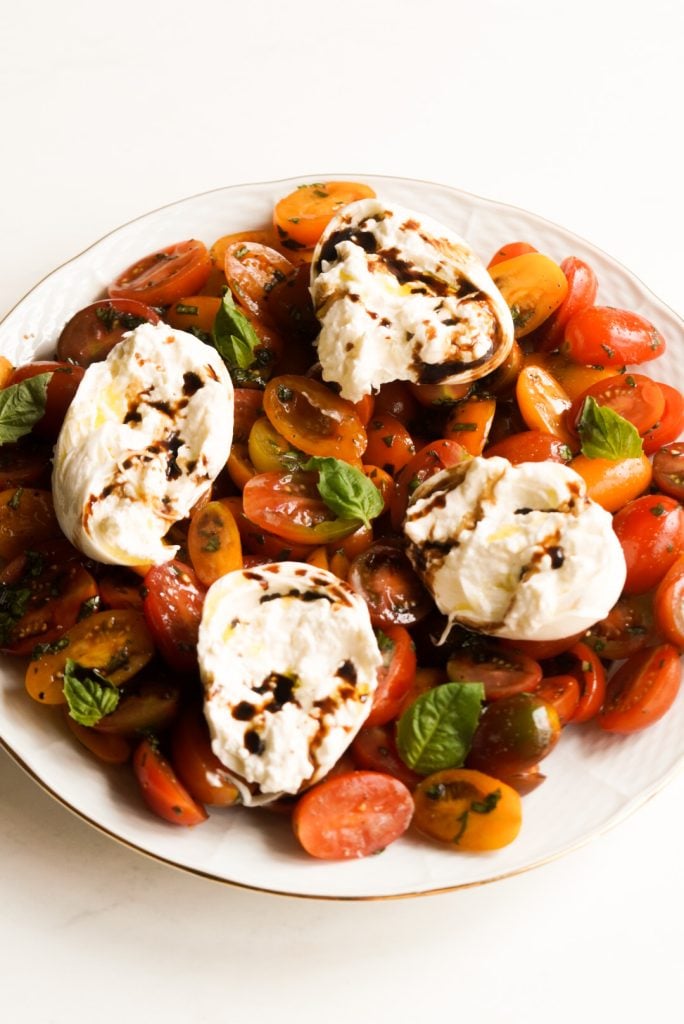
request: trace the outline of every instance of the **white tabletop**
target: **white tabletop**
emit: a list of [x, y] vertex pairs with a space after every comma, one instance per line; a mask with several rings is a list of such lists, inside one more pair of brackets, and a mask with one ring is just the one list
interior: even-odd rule
[[[419, 0], [236, 3], [121, 0], [110, 9], [78, 0], [49, 6], [17, 5], [0, 35], [0, 106], [2, 130], [0, 233], [6, 251], [0, 283], [0, 315], [10, 308], [39, 278], [115, 226], [164, 203], [225, 184], [324, 172], [393, 174], [442, 182], [535, 211], [587, 238], [628, 266], [668, 304], [684, 313], [682, 290], [682, 6], [679, 0], [553, 3], [538, 0]], [[173, 870], [118, 845], [66, 812], [0, 751], [0, 996], [3, 1019], [19, 1022], [139, 1021], [347, 1021], [474, 1020], [489, 1023], [597, 1020], [606, 1012], [623, 1021], [678, 1019], [684, 910], [681, 851], [684, 780], [681, 776], [630, 819], [575, 853], [526, 875], [465, 891], [411, 900], [352, 904], [295, 900], [242, 891]]]

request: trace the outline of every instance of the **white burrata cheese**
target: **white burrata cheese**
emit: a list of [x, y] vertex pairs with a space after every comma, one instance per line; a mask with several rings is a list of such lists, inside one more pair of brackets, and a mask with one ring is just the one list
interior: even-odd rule
[[199, 632], [198, 657], [205, 694], [204, 708], [212, 739], [212, 750], [231, 773], [246, 804], [266, 803], [283, 794], [293, 794], [324, 776], [346, 750], [370, 712], [381, 658], [365, 602], [333, 574], [298, 562], [280, 562], [229, 573], [214, 583], [207, 593]]
[[416, 489], [404, 523], [409, 557], [432, 594], [439, 609], [453, 622], [494, 636], [530, 640], [553, 640], [580, 633], [605, 616], [620, 596], [627, 571], [622, 549], [612, 527], [612, 516], [587, 496], [583, 479], [566, 465], [548, 462], [512, 465], [505, 459], [480, 457], [438, 473]]
[[321, 329], [317, 344], [324, 380], [340, 384], [342, 397], [355, 402], [390, 380], [404, 380], [420, 383], [466, 383], [490, 373], [499, 366], [510, 352], [515, 332], [510, 311], [486, 269], [467, 242], [438, 222], [397, 205], [372, 197], [349, 205], [329, 223], [314, 253], [311, 275], [311, 294]]
[[192, 335], [164, 325], [145, 323], [123, 338], [104, 361], [92, 364], [86, 371], [65, 418], [55, 449], [53, 480], [54, 507], [63, 532], [79, 550], [97, 561], [122, 565], [159, 564], [172, 558], [178, 548], [163, 541], [173, 523], [187, 517], [198, 500], [204, 496], [229, 457], [233, 426], [233, 385], [218, 352]]

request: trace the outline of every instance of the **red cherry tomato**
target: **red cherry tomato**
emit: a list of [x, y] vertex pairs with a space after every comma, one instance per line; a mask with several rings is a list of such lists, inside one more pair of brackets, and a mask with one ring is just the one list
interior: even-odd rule
[[652, 596], [648, 594], [641, 595], [623, 595], [604, 619], [592, 626], [585, 636], [583, 641], [602, 658], [610, 660], [621, 660], [658, 641], [658, 634], [655, 622]]
[[568, 422], [575, 430], [586, 399], [592, 396], [600, 406], [609, 408], [633, 424], [642, 436], [660, 420], [665, 408], [665, 399], [662, 389], [658, 383], [643, 375], [634, 373], [623, 373], [596, 382], [584, 391], [573, 403], [568, 413]]
[[596, 275], [589, 265], [577, 257], [569, 257], [560, 264], [568, 283], [568, 292], [560, 306], [541, 326], [535, 334], [535, 339], [541, 351], [552, 351], [560, 347], [564, 338], [565, 326], [573, 315], [593, 306], [597, 295], [598, 285]]
[[505, 649], [489, 644], [484, 643], [471, 649], [467, 648], [453, 652], [447, 664], [448, 679], [455, 682], [481, 682], [485, 689], [485, 699], [489, 701], [502, 699], [518, 693], [536, 691], [542, 679], [542, 670], [538, 662], [514, 649]]
[[207, 814], [203, 807], [194, 800], [179, 780], [167, 759], [162, 755], [156, 742], [150, 738], [145, 738], [136, 748], [133, 761], [134, 770], [143, 798], [153, 812], [170, 823], [188, 827], [198, 825], [207, 819]]
[[406, 382], [394, 381], [382, 385], [379, 392], [375, 397], [374, 411], [379, 415], [388, 414], [401, 422], [407, 429], [418, 416], [419, 404]]
[[52, 372], [52, 377], [48, 384], [46, 398], [46, 407], [43, 417], [33, 426], [33, 432], [36, 436], [53, 441], [57, 438], [68, 408], [83, 377], [84, 371], [82, 367], [66, 363], [51, 361], [41, 361], [23, 365], [14, 370], [7, 386], [9, 386], [43, 373]]
[[684, 512], [677, 501], [673, 498], [657, 494], [640, 497], [630, 502], [616, 513], [612, 523], [622, 547], [627, 567], [627, 576], [624, 588], [625, 594], [641, 594], [656, 586], [684, 549]]
[[213, 752], [207, 725], [199, 708], [188, 708], [177, 719], [171, 735], [171, 755], [174, 768], [180, 779], [194, 798], [203, 804], [218, 806], [230, 806], [240, 802], [239, 793], [223, 765]]
[[564, 663], [570, 662], [568, 670], [577, 680], [580, 686], [581, 692], [580, 698], [572, 718], [573, 723], [586, 722], [598, 713], [604, 700], [606, 689], [606, 683], [605, 670], [596, 652], [585, 643], [577, 643], [561, 658]]
[[490, 260], [488, 264], [488, 269], [490, 269], [498, 264], [527, 253], [534, 253], [538, 251], [535, 247], [525, 242], [519, 241], [517, 242], [507, 243], [499, 248]]
[[684, 556], [680, 556], [669, 569], [657, 588], [654, 599], [654, 608], [657, 626], [665, 640], [684, 650]]
[[358, 771], [328, 779], [305, 794], [296, 805], [293, 816], [293, 826], [296, 837], [309, 854], [320, 859], [348, 859], [362, 857], [379, 852], [405, 832], [412, 818], [414, 806], [410, 792], [403, 784], [391, 776], [374, 772]]
[[174, 244], [144, 257], [126, 269], [108, 288], [110, 297], [116, 299], [134, 299], [153, 306], [167, 306], [185, 296], [198, 294], [208, 279], [212, 265], [208, 251], [201, 241], [189, 240]]
[[145, 595], [143, 607], [146, 622], [162, 655], [169, 665], [181, 672], [190, 672], [197, 668], [196, 644], [204, 598], [204, 591], [192, 569], [177, 560], [150, 568], [144, 579], [143, 586]]
[[550, 461], [567, 463], [572, 457], [572, 452], [564, 441], [553, 435], [537, 430], [527, 430], [509, 436], [486, 448], [483, 454], [487, 457], [499, 456], [508, 459], [514, 466], [524, 462], [541, 462]]
[[676, 442], [664, 446], [657, 451], [653, 460], [653, 482], [659, 491], [680, 501], [684, 500], [684, 443]]
[[627, 733], [637, 731], [658, 721], [671, 707], [678, 693], [681, 679], [681, 664], [677, 648], [669, 644], [663, 644], [637, 653], [627, 660], [609, 681], [605, 702], [598, 719], [599, 726], [608, 732]]
[[317, 473], [297, 471], [292, 473], [286, 472], [268, 472], [255, 475], [245, 485], [243, 491], [243, 505], [245, 515], [253, 524], [291, 544], [319, 545], [334, 542], [350, 535], [359, 525], [359, 520], [345, 520], [337, 518], [321, 498], [317, 489]]
[[383, 627], [391, 625], [411, 625], [427, 615], [433, 604], [404, 552], [400, 547], [388, 543], [376, 542], [355, 558], [350, 565], [348, 580], [353, 589], [363, 597], [368, 606], [372, 623], [376, 626]]
[[57, 343], [57, 356], [61, 360], [74, 362], [84, 367], [105, 359], [111, 350], [121, 339], [126, 332], [133, 330], [141, 324], [147, 322], [154, 324], [159, 323], [160, 319], [156, 311], [149, 306], [133, 299], [104, 299], [91, 304], [80, 310], [65, 324]]
[[644, 451], [646, 455], [651, 455], [663, 446], [667, 445], [676, 440], [684, 429], [684, 397], [679, 390], [659, 381], [659, 386], [663, 393], [665, 401], [665, 408], [659, 423], [655, 425], [645, 433], [643, 440]]
[[439, 439], [420, 449], [401, 470], [397, 476], [391, 506], [391, 520], [393, 528], [398, 530], [401, 526], [411, 496], [420, 483], [444, 469], [466, 460], [470, 456], [457, 441]]
[[363, 457], [365, 463], [379, 466], [391, 475], [398, 473], [411, 459], [415, 454], [415, 445], [411, 436], [408, 431], [399, 420], [388, 414], [373, 415], [367, 426], [367, 445]]
[[581, 696], [581, 691], [579, 682], [572, 674], [545, 677], [534, 693], [556, 709], [561, 726], [566, 725], [573, 717], [577, 710]]
[[510, 640], [500, 639], [499, 644], [507, 650], [513, 649], [521, 652], [536, 661], [543, 661], [557, 656], [569, 650], [584, 636], [584, 631], [568, 637], [556, 640], [544, 641]]
[[294, 264], [281, 253], [261, 243], [248, 241], [237, 241], [229, 244], [225, 251], [224, 269], [227, 282], [237, 301], [240, 305], [266, 323], [276, 325], [278, 314], [275, 306], [269, 307], [268, 293], [280, 283], [295, 276], [297, 272]]
[[378, 681], [370, 714], [365, 723], [366, 728], [377, 725], [383, 725], [397, 717], [401, 710], [414, 678], [416, 670], [416, 657], [415, 650], [410, 634], [401, 626], [389, 625], [377, 631], [378, 644], [383, 658], [383, 663], [378, 671]]
[[388, 725], [365, 726], [358, 734], [350, 748], [352, 757], [357, 767], [390, 775], [402, 782], [409, 790], [413, 790], [422, 778], [405, 765], [397, 751], [394, 738], [394, 729]]
[[38, 440], [30, 434], [16, 442], [0, 445], [0, 491], [32, 485], [39, 488], [44, 484], [48, 485], [51, 468], [52, 445]]
[[665, 350], [665, 340], [655, 326], [648, 320], [636, 313], [611, 307], [593, 306], [574, 315], [566, 324], [562, 348], [573, 361], [583, 364], [623, 368], [627, 364], [639, 364], [655, 358], [663, 354]]

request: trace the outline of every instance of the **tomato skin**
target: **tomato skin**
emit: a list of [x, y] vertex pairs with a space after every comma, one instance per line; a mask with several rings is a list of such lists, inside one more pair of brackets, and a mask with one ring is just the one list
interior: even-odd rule
[[365, 728], [385, 724], [397, 717], [401, 710], [414, 678], [417, 666], [415, 649], [410, 635], [406, 629], [400, 626], [392, 625], [382, 629], [378, 638], [380, 650], [383, 657], [383, 663], [378, 671], [378, 682], [371, 709], [365, 723]]
[[152, 306], [165, 306], [177, 301], [184, 295], [194, 295], [201, 291], [209, 276], [212, 265], [208, 251], [202, 242], [192, 239], [168, 246], [142, 258], [122, 272], [108, 288], [109, 296], [114, 299], [134, 299]]
[[576, 431], [578, 422], [581, 416], [585, 400], [590, 397], [594, 398], [598, 405], [609, 408], [633, 424], [642, 436], [660, 420], [665, 408], [665, 397], [659, 384], [646, 376], [640, 374], [622, 373], [590, 385], [585, 392], [574, 401], [568, 413], [568, 422]]
[[514, 649], [526, 655], [536, 661], [543, 661], [557, 656], [569, 650], [584, 636], [583, 632], [564, 638], [546, 641], [533, 641], [500, 639], [499, 644], [506, 650]]
[[65, 415], [83, 377], [84, 371], [83, 367], [56, 361], [41, 361], [26, 364], [14, 370], [9, 382], [10, 386], [37, 375], [49, 372], [53, 375], [47, 386], [45, 413], [34, 426], [32, 432], [35, 436], [52, 441], [56, 440], [62, 425]]
[[446, 436], [452, 438], [460, 443], [467, 453], [473, 456], [481, 455], [488, 438], [496, 408], [496, 400], [485, 396], [466, 399], [456, 404], [448, 416], [444, 432]]
[[160, 673], [154, 661], [148, 669], [141, 674], [141, 682], [137, 680], [133, 689], [122, 692], [121, 698], [115, 710], [102, 718], [90, 728], [94, 731], [105, 734], [118, 735], [130, 738], [137, 738], [151, 731], [156, 733], [166, 730], [177, 716], [180, 709], [181, 697], [181, 688], [177, 679], [168, 679], [168, 673]]
[[560, 735], [560, 722], [556, 709], [538, 697], [536, 693], [518, 692], [490, 703], [482, 714], [474, 734], [470, 751], [466, 760], [467, 767], [496, 776], [499, 771], [509, 774], [527, 771], [533, 767], [554, 748]]
[[684, 649], [684, 556], [680, 556], [670, 567], [658, 586], [654, 598], [654, 611], [658, 628], [664, 639], [681, 649]]
[[673, 704], [679, 690], [681, 679], [681, 667], [678, 649], [671, 644], [663, 644], [653, 648], [649, 648], [634, 655], [623, 664], [609, 681], [606, 699], [597, 722], [604, 731], [626, 734], [637, 731], [656, 722], [663, 717]]
[[542, 679], [542, 668], [537, 662], [514, 648], [503, 649], [493, 644], [484, 643], [479, 646], [454, 652], [447, 663], [448, 680], [456, 682], [481, 682], [485, 689], [485, 700], [490, 701], [503, 699], [517, 693], [536, 691]]
[[499, 248], [489, 261], [487, 268], [490, 269], [501, 263], [521, 255], [529, 253], [534, 253], [538, 251], [535, 247], [525, 242], [519, 241], [517, 242], [507, 243]]
[[644, 454], [650, 455], [658, 451], [658, 449], [675, 441], [684, 430], [684, 397], [679, 390], [659, 381], [659, 385], [665, 400], [665, 409], [662, 415], [660, 423], [646, 432], [643, 439]]
[[406, 766], [398, 754], [394, 738], [394, 730], [389, 724], [384, 725], [364, 726], [357, 735], [350, 748], [352, 758], [358, 768], [388, 774], [402, 782], [409, 790], [413, 790], [422, 777]]
[[153, 308], [134, 299], [102, 299], [81, 309], [65, 324], [57, 343], [58, 360], [74, 362], [84, 367], [105, 359], [111, 350], [121, 339], [125, 333], [145, 322], [156, 324], [161, 320]]
[[623, 589], [625, 594], [641, 594], [655, 587], [684, 549], [684, 511], [675, 499], [656, 494], [635, 499], [617, 512], [613, 521], [613, 526], [622, 547], [627, 567], [627, 578]]
[[9, 561], [24, 553], [26, 550], [60, 535], [50, 491], [20, 488], [11, 488], [0, 492], [0, 558]]
[[406, 382], [394, 381], [382, 385], [378, 393], [375, 397], [374, 410], [378, 415], [387, 414], [392, 416], [408, 428], [418, 414], [419, 404]]
[[118, 765], [124, 764], [130, 759], [132, 752], [132, 745], [126, 737], [113, 734], [109, 735], [95, 731], [93, 728], [83, 726], [71, 717], [64, 706], [64, 720], [72, 734], [87, 750], [100, 760], [107, 764]]
[[280, 252], [261, 243], [248, 241], [231, 242], [225, 249], [224, 270], [227, 282], [239, 306], [268, 325], [275, 326], [267, 301], [269, 292], [279, 282], [288, 278], [296, 272], [296, 268], [290, 260]]
[[143, 600], [140, 577], [133, 572], [123, 568], [113, 567], [98, 578], [98, 589], [102, 603], [105, 608], [131, 608], [142, 611]]
[[566, 324], [562, 349], [574, 361], [582, 364], [608, 366], [621, 368], [628, 364], [639, 364], [658, 357], [665, 352], [665, 340], [655, 326], [645, 318], [634, 312], [603, 306], [593, 306], [575, 314]]
[[343, 181], [334, 181], [303, 185], [277, 202], [274, 209], [274, 222], [281, 244], [288, 248], [297, 249], [314, 247], [331, 219], [346, 205], [363, 198], [371, 198], [375, 196], [373, 189], [363, 183]]
[[230, 779], [225, 767], [212, 751], [208, 727], [199, 708], [188, 708], [177, 719], [171, 735], [171, 755], [174, 768], [179, 778], [189, 792], [198, 802], [212, 806], [231, 806], [240, 802], [239, 791]]
[[160, 753], [158, 745], [152, 738], [146, 738], [140, 742], [135, 751], [133, 761], [133, 767], [143, 798], [152, 811], [164, 820], [176, 825], [190, 827], [197, 825], [206, 820], [208, 816], [204, 808], [195, 801], [180, 782], [167, 759]]
[[557, 713], [561, 726], [565, 726], [573, 717], [577, 710], [581, 696], [580, 684], [574, 675], [567, 674], [553, 676], [545, 676], [540, 685], [535, 691], [538, 697], [554, 707]]
[[367, 445], [366, 432], [353, 404], [341, 398], [322, 383], [306, 377], [295, 375], [280, 375], [267, 383], [263, 398], [264, 412], [275, 429], [294, 447], [312, 456], [333, 457], [357, 464]]
[[680, 501], [684, 501], [684, 443], [676, 442], [664, 446], [657, 451], [653, 460], [653, 482], [659, 491]]
[[382, 628], [393, 625], [410, 626], [426, 616], [432, 607], [431, 600], [403, 550], [395, 545], [383, 542], [375, 542], [353, 560], [350, 566], [348, 579], [349, 585], [366, 600], [373, 625]]
[[531, 365], [523, 367], [516, 384], [516, 397], [523, 420], [529, 429], [551, 434], [557, 437], [574, 452], [579, 448], [578, 440], [568, 429], [566, 423], [567, 412], [571, 405], [570, 399], [559, 383], [545, 370], [541, 367]]
[[487, 457], [499, 456], [508, 459], [514, 466], [524, 462], [544, 462], [548, 461], [566, 463], [571, 459], [572, 453], [566, 443], [554, 435], [537, 430], [530, 430], [511, 435], [486, 448], [483, 454]]
[[455, 440], [440, 439], [419, 450], [400, 471], [396, 479], [391, 507], [391, 520], [393, 528], [397, 530], [401, 527], [412, 493], [420, 483], [444, 469], [466, 460], [468, 456], [464, 448]]
[[293, 336], [303, 341], [311, 341], [317, 336], [320, 326], [315, 315], [309, 287], [311, 272], [308, 264], [303, 264], [269, 289], [265, 297], [265, 303], [269, 317], [280, 331], [289, 339]]
[[[571, 674], [575, 676], [580, 686], [581, 693], [580, 698], [571, 720], [575, 723], [584, 723], [597, 715], [605, 698], [606, 688], [606, 680], [605, 671], [597, 653], [585, 643], [581, 642], [572, 647], [563, 658]], [[571, 659], [575, 660], [574, 666]]]
[[443, 843], [454, 852], [465, 851], [477, 852], [498, 849], [510, 844], [519, 833], [522, 820], [521, 800], [519, 794], [502, 780], [472, 769], [447, 769], [424, 778], [414, 792], [415, 810], [414, 825], [424, 834], [435, 840]]
[[562, 303], [567, 293], [568, 283], [562, 270], [552, 259], [538, 252], [521, 254], [496, 265], [489, 272], [512, 313], [516, 339], [526, 336], [543, 323]]
[[524, 366], [537, 366], [542, 368], [554, 378], [573, 402], [591, 386], [602, 380], [615, 376], [614, 368], [581, 365], [573, 362], [560, 352], [543, 352], [535, 351], [524, 355]]
[[243, 492], [243, 506], [246, 517], [252, 523], [289, 544], [310, 545], [316, 546], [341, 540], [354, 532], [360, 524], [358, 520], [337, 519], [319, 495], [316, 484], [317, 473], [298, 471], [293, 473], [285, 472], [269, 472], [256, 475], [245, 484]]
[[605, 618], [591, 627], [582, 641], [604, 659], [621, 661], [645, 647], [655, 645], [660, 639], [656, 628], [652, 598], [650, 594], [642, 595], [623, 595]]
[[169, 665], [181, 672], [191, 672], [197, 668], [196, 644], [204, 599], [204, 591], [192, 568], [175, 560], [152, 568], [145, 575], [143, 585], [145, 594], [143, 608], [145, 619], [162, 656]]
[[636, 498], [648, 489], [652, 475], [651, 463], [645, 454], [635, 458], [627, 458], [613, 461], [601, 458], [592, 458], [579, 454], [568, 464], [583, 478], [587, 486], [587, 495], [608, 511], [616, 512], [628, 502]]
[[201, 583], [207, 588], [219, 578], [229, 572], [242, 567], [242, 553], [240, 536], [237, 525], [229, 506], [224, 501], [218, 500], [210, 502], [192, 514], [188, 534], [188, 552], [193, 567]]
[[379, 466], [389, 474], [394, 476], [410, 461], [415, 454], [415, 446], [412, 438], [408, 431], [399, 420], [388, 414], [373, 415], [367, 426], [367, 446], [363, 456], [364, 462]]
[[15, 443], [7, 443], [0, 446], [0, 492], [8, 489], [32, 486], [40, 490], [43, 486], [49, 487], [51, 469], [52, 445], [38, 440], [30, 434]]
[[303, 795], [296, 805], [293, 816], [293, 826], [296, 837], [309, 855], [322, 859], [349, 859], [367, 856], [379, 852], [404, 833], [410, 824], [414, 808], [412, 797], [407, 788], [392, 776], [374, 772], [357, 771], [327, 779]]
[[559, 348], [564, 339], [565, 327], [573, 315], [594, 305], [598, 289], [598, 283], [595, 273], [587, 263], [576, 257], [568, 257], [560, 265], [568, 283], [568, 291], [564, 300], [558, 308], [539, 329], [538, 334], [535, 340], [542, 351], [551, 351]]

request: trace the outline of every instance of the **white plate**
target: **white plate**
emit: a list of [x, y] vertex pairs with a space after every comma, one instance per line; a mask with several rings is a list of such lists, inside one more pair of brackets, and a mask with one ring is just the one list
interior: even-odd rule
[[[11, 755], [42, 785], [67, 807], [111, 836], [144, 853], [202, 875], [256, 889], [303, 896], [335, 898], [369, 898], [425, 893], [487, 882], [537, 866], [572, 849], [621, 820], [665, 784], [684, 760], [684, 699], [680, 699], [663, 721], [642, 733], [625, 739], [602, 734], [591, 726], [568, 729], [544, 767], [548, 781], [524, 800], [524, 824], [519, 838], [508, 848], [487, 854], [457, 854], [408, 834], [380, 855], [353, 862], [316, 862], [299, 850], [285, 820], [263, 811], [215, 810], [206, 824], [193, 830], [177, 829], [154, 818], [142, 804], [129, 769], [106, 770], [73, 742], [56, 717], [27, 698], [23, 688], [23, 668], [6, 658], [0, 671], [0, 740]], [[187, 199], [150, 213], [116, 230], [39, 283], [0, 325], [0, 351], [16, 363], [50, 355], [64, 322], [81, 307], [99, 296], [115, 275], [144, 253], [188, 237], [197, 237], [209, 244], [225, 233], [268, 225], [274, 201], [303, 181], [341, 179], [342, 175], [320, 175], [309, 178], [231, 187]], [[467, 238], [485, 259], [504, 243], [523, 238], [558, 260], [573, 254], [590, 261], [600, 280], [599, 301], [636, 310], [655, 322], [670, 342], [669, 350], [648, 372], [661, 379], [684, 384], [684, 353], [675, 349], [683, 323], [636, 278], [607, 255], [567, 231], [529, 213], [434, 184], [397, 178], [363, 177], [379, 194], [437, 218]]]

